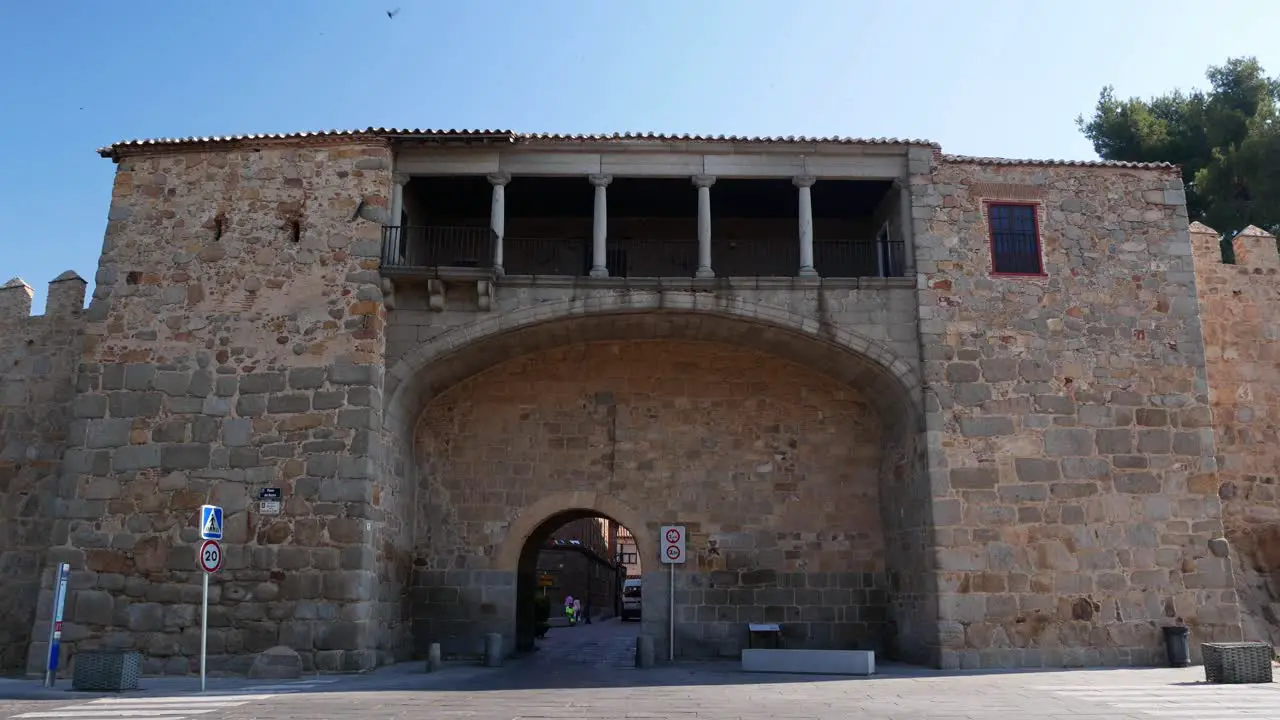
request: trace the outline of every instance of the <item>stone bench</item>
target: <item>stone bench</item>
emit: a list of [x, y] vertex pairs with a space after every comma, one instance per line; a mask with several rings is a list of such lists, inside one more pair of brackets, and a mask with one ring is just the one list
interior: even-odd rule
[[811, 674], [829, 674], [867, 676], [875, 674], [875, 655], [874, 651], [846, 650], [768, 649], [743, 649], [742, 654], [742, 669], [747, 672]]
[[1229, 643], [1202, 643], [1201, 647], [1207, 682], [1227, 684], [1269, 683], [1273, 681], [1272, 663], [1274, 655], [1274, 646], [1264, 642], [1231, 642]]

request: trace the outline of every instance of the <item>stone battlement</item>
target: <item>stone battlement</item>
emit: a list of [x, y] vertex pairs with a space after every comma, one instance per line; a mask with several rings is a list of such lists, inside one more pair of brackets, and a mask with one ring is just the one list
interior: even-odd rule
[[[72, 270], [67, 270], [49, 283], [44, 317], [67, 317], [77, 315], [83, 311], [87, 282]], [[33, 290], [21, 277], [15, 277], [0, 287], [0, 323], [7, 323], [16, 320], [25, 320], [31, 317]]]
[[53, 541], [63, 445], [70, 429], [71, 407], [83, 329], [86, 282], [76, 272], [66, 271], [49, 283], [45, 314], [31, 315], [33, 289], [18, 277], [0, 287], [0, 395], [0, 539], [0, 570], [6, 581], [0, 585], [0, 669], [11, 670], [25, 661], [25, 644], [40, 593], [41, 564]]
[[1280, 354], [1276, 349], [1280, 334], [1280, 295], [1277, 290], [1280, 257], [1275, 236], [1251, 225], [1230, 238], [1235, 263], [1224, 263], [1221, 256], [1221, 234], [1199, 222], [1190, 224], [1201, 321], [1205, 339], [1205, 361], [1218, 455], [1218, 488], [1225, 534], [1232, 546], [1236, 584], [1242, 606], [1246, 638], [1280, 641], [1280, 634], [1274, 621], [1280, 608], [1280, 589], [1267, 580], [1280, 566], [1280, 497], [1275, 484], [1280, 472], [1280, 449], [1276, 408], [1280, 406]]
[[[1200, 222], [1192, 222], [1189, 227], [1189, 231], [1193, 238], [1193, 245], [1198, 261], [1203, 260], [1206, 267], [1214, 264], [1213, 260], [1216, 255], [1219, 263], [1237, 267], [1264, 271], [1256, 274], [1264, 274], [1273, 275], [1280, 271], [1280, 249], [1275, 236], [1253, 225], [1249, 226], [1230, 238], [1234, 259], [1234, 263], [1222, 263], [1220, 253], [1222, 238], [1221, 233]], [[1199, 273], [1201, 263], [1197, 262], [1197, 270]]]

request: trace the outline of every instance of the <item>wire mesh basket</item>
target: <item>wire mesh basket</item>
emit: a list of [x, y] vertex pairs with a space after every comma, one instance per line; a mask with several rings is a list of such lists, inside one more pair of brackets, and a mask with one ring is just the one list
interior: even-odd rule
[[1233, 642], [1229, 643], [1203, 643], [1201, 647], [1207, 682], [1228, 684], [1269, 683], [1273, 681], [1272, 661], [1274, 654], [1273, 648], [1269, 643], [1259, 642]]
[[137, 689], [141, 670], [141, 654], [136, 652], [101, 650], [99, 651], [86, 651], [75, 655], [72, 685], [76, 691], [120, 691]]

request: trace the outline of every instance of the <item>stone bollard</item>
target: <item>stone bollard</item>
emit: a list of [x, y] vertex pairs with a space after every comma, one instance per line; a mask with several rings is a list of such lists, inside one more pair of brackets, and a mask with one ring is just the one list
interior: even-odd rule
[[248, 678], [253, 679], [299, 679], [302, 674], [302, 662], [298, 653], [289, 647], [283, 646], [276, 646], [263, 651], [256, 656], [248, 672]]
[[636, 668], [650, 668], [654, 666], [655, 662], [655, 651], [654, 642], [652, 636], [641, 634], [636, 637], [635, 664]]
[[484, 658], [485, 666], [490, 667], [497, 667], [502, 665], [503, 659], [503, 639], [501, 633], [490, 633], [485, 635], [485, 649]]
[[428, 656], [426, 664], [426, 672], [436, 672], [442, 668], [441, 649], [439, 643], [431, 643], [429, 647]]

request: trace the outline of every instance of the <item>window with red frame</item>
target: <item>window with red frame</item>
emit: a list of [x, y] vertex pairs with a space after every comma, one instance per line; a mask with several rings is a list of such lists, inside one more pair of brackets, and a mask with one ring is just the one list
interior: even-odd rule
[[994, 274], [1027, 275], [1038, 275], [1043, 273], [1036, 209], [1035, 205], [991, 203], [987, 206], [993, 269]]

